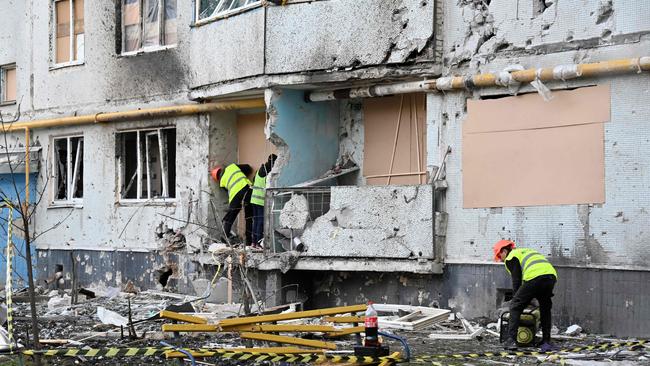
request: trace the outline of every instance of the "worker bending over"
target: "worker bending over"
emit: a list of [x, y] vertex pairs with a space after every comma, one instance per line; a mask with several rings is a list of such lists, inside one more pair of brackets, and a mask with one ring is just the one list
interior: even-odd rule
[[265, 192], [267, 184], [267, 175], [272, 169], [277, 158], [276, 154], [270, 154], [266, 162], [260, 166], [255, 176], [254, 182], [252, 190], [251, 203], [253, 211], [253, 247], [261, 248], [261, 242], [263, 238], [264, 226], [264, 214]]
[[517, 348], [517, 333], [522, 312], [534, 297], [539, 301], [540, 311], [542, 335], [541, 351], [546, 352], [556, 348], [550, 343], [551, 327], [551, 314], [553, 290], [557, 277], [556, 271], [549, 261], [541, 254], [534, 250], [525, 248], [516, 248], [515, 242], [508, 240], [501, 240], [495, 244], [493, 248], [495, 261], [503, 261], [507, 271], [511, 275], [514, 295], [510, 303], [510, 315], [508, 337], [504, 344], [504, 348], [512, 350]]
[[211, 171], [211, 175], [214, 180], [219, 183], [220, 187], [226, 189], [228, 193], [228, 197], [229, 207], [222, 221], [223, 228], [226, 235], [226, 239], [230, 241], [236, 238], [235, 234], [231, 232], [232, 227], [240, 210], [243, 206], [245, 218], [245, 244], [248, 246], [253, 243], [252, 236], [252, 219], [253, 215], [250, 203], [251, 199], [251, 183], [247, 176], [252, 173], [252, 167], [247, 164], [229, 164], [225, 169], [219, 165]]

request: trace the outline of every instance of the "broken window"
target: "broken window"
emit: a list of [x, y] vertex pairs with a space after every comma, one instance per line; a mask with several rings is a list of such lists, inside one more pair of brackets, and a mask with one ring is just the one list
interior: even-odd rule
[[55, 22], [55, 64], [67, 64], [77, 62], [82, 62], [84, 58], [84, 0], [55, 0], [54, 12]]
[[6, 65], [0, 68], [0, 103], [5, 104], [15, 103], [16, 99], [16, 64]]
[[54, 201], [70, 202], [79, 200], [83, 198], [83, 136], [68, 136], [70, 137], [57, 138], [53, 139], [53, 165], [52, 169], [53, 175]]
[[177, 13], [177, 0], [122, 0], [122, 53], [141, 51], [139, 50], [155, 49], [165, 46], [173, 45], [177, 43], [177, 27], [176, 23]]
[[261, 0], [196, 0], [197, 10], [196, 19], [199, 20], [227, 15], [237, 11], [241, 11], [261, 5]]
[[426, 161], [426, 129], [425, 118], [426, 114], [424, 94], [408, 94], [398, 96], [364, 99], [364, 154], [363, 173], [368, 185], [378, 185], [423, 184], [427, 182]]
[[122, 132], [117, 134], [117, 152], [120, 193], [121, 199], [142, 199], [146, 200], [171, 198], [175, 198], [175, 174], [176, 132], [175, 128], [152, 129]]

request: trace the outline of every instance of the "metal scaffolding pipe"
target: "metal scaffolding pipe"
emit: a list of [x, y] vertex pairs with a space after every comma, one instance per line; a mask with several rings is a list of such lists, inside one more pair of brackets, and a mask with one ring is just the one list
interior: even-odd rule
[[469, 90], [482, 87], [513, 86], [537, 80], [541, 81], [566, 80], [578, 78], [585, 78], [628, 73], [639, 73], [643, 71], [650, 71], [650, 57], [633, 58], [613, 60], [594, 63], [559, 65], [551, 68], [535, 68], [518, 71], [504, 71], [497, 73], [490, 73], [465, 76], [456, 76], [444, 77], [416, 82], [409, 82], [358, 88], [341, 89], [332, 91], [317, 91], [309, 94], [309, 100], [313, 102], [340, 99], [372, 97], [419, 92], [432, 92], [454, 90]]
[[49, 119], [38, 120], [9, 124], [2, 127], [4, 132], [10, 132], [28, 129], [37, 129], [64, 126], [78, 125], [98, 123], [120, 122], [160, 118], [164, 118], [212, 112], [222, 110], [265, 108], [265, 100], [257, 98], [240, 100], [215, 102], [199, 104], [190, 104], [174, 106], [143, 109], [115, 112], [100, 113], [88, 115], [64, 117]]

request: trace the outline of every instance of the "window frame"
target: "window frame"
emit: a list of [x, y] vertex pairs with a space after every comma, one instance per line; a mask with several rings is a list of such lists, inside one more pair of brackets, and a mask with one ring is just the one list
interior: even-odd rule
[[79, 58], [75, 61], [74, 59], [76, 55], [75, 40], [76, 36], [74, 32], [75, 24], [75, 13], [74, 8], [76, 0], [69, 0], [69, 13], [70, 19], [69, 32], [70, 38], [69, 43], [69, 61], [59, 63], [57, 60], [57, 37], [58, 21], [56, 3], [67, 0], [54, 0], [51, 2], [52, 6], [52, 48], [53, 52], [52, 57], [52, 62], [50, 70], [85, 64], [85, 0], [83, 9], [84, 15], [84, 42], [82, 47], [82, 51]]
[[[83, 205], [83, 197], [74, 197], [73, 187], [75, 186], [79, 164], [83, 167], [84, 157], [83, 151], [85, 150], [85, 141], [83, 133], [56, 136], [52, 136], [51, 141], [51, 157], [50, 164], [51, 170], [50, 179], [52, 179], [51, 197], [49, 207], [53, 208], [60, 207], [77, 207], [81, 208]], [[59, 140], [66, 140], [66, 147], [68, 152], [66, 156], [67, 169], [66, 174], [66, 199], [56, 199], [59, 178], [58, 173], [58, 154], [56, 154], [56, 142]], [[79, 161], [79, 147], [77, 150], [74, 165], [71, 152], [72, 144], [71, 140], [75, 138], [80, 138], [81, 146], [81, 156]], [[83, 168], [82, 170], [80, 174], [83, 174]]]
[[197, 26], [203, 25], [221, 19], [227, 18], [231, 16], [243, 13], [256, 8], [264, 6], [265, 1], [261, 0], [256, 0], [254, 3], [246, 5], [242, 7], [231, 9], [227, 11], [215, 14], [205, 18], [200, 18], [200, 10], [201, 0], [195, 0], [194, 25]]
[[[158, 11], [159, 27], [158, 31], [159, 37], [159, 44], [152, 46], [143, 46], [145, 33], [144, 4], [144, 0], [138, 0], [140, 17], [140, 29], [141, 35], [140, 46], [138, 49], [131, 51], [125, 51], [126, 41], [126, 25], [124, 19], [124, 0], [120, 0], [120, 25], [121, 33], [120, 52], [119, 56], [125, 57], [138, 55], [141, 54], [162, 51], [176, 48], [178, 44], [178, 38], [176, 43], [167, 45], [160, 44], [160, 42], [163, 38], [165, 23], [165, 0], [158, 0]], [[176, 11], [178, 11], [178, 1], [176, 4]], [[176, 24], [176, 31], [178, 31], [178, 24]], [[175, 18], [178, 19], [178, 12]]]
[[17, 79], [18, 81], [17, 68], [16, 63], [9, 63], [11, 64], [0, 65], [0, 106], [5, 106], [14, 105], [18, 102], [16, 101], [17, 97], [17, 90], [15, 91], [16, 97], [14, 100], [4, 100], [7, 93], [6, 89], [7, 85], [6, 78], [7, 80], [7, 70], [15, 70], [16, 74], [16, 90], [17, 88]]
[[[148, 155], [141, 152], [141, 136], [145, 138], [145, 145], [148, 141], [147, 136], [156, 131], [159, 139], [158, 145], [161, 167], [161, 179], [163, 194], [169, 195], [170, 191], [170, 187], [167, 177], [169, 170], [168, 152], [163, 150], [163, 144], [159, 142], [163, 139], [161, 134], [163, 130], [173, 130], [177, 132], [177, 126], [156, 126], [152, 127], [135, 128], [120, 130], [115, 132], [115, 140], [116, 152], [119, 145], [120, 153], [116, 153], [116, 164], [117, 178], [116, 193], [117, 197], [116, 202], [121, 205], [141, 204], [156, 205], [175, 205], [177, 201], [176, 192], [176, 187], [174, 187], [174, 197], [151, 197], [151, 188], [150, 190]], [[125, 164], [123, 159], [125, 154], [124, 143], [120, 136], [132, 132], [136, 132], [136, 151], [137, 158], [136, 179], [136, 198], [129, 198], [123, 197], [123, 182], [125, 182]], [[147, 197], [142, 197], [142, 191], [146, 179], [147, 185]], [[165, 143], [167, 150], [171, 149], [165, 136]], [[176, 186], [176, 179], [178, 175], [175, 172], [173, 185]], [[146, 169], [146, 178], [143, 177], [142, 169]], [[163, 153], [167, 161], [163, 164]], [[176, 150], [176, 144], [172, 147]], [[173, 163], [176, 164], [176, 158]]]

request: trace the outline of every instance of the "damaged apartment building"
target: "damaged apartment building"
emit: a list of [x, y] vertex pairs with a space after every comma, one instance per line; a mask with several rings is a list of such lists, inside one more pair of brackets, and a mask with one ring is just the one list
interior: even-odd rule
[[[492, 261], [491, 247], [499, 239], [510, 239], [546, 254], [559, 270], [554, 309], [556, 321], [564, 325], [575, 322], [592, 331], [634, 336], [650, 336], [645, 324], [650, 317], [650, 173], [650, 75], [650, 2], [619, 0], [195, 0], [0, 0], [0, 109], [4, 121], [16, 119], [1, 145], [8, 157], [30, 151], [31, 161], [0, 169], [4, 181], [13, 177], [35, 198], [34, 253], [38, 281], [45, 284], [58, 271], [68, 289], [74, 276], [78, 286], [120, 286], [129, 282], [140, 288], [160, 288], [190, 294], [202, 294], [221, 265], [211, 250], [219, 240], [219, 224], [227, 206], [227, 195], [209, 178], [213, 166], [244, 162], [257, 169], [271, 152], [279, 155], [266, 190], [264, 252], [245, 252], [235, 260], [246, 266], [257, 295], [267, 306], [299, 300], [321, 307], [372, 301], [451, 308], [469, 317], [496, 316], [497, 309], [510, 293], [510, 280], [503, 268]], [[222, 301], [240, 301], [237, 286]]]

